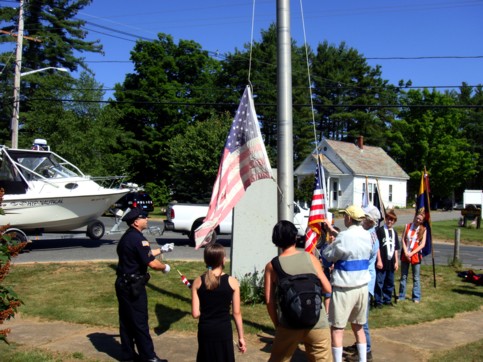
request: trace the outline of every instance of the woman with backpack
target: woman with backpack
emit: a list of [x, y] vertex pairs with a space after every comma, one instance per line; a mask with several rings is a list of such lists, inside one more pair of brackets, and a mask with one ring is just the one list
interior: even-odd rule
[[[280, 255], [266, 264], [264, 281], [266, 302], [269, 315], [275, 327], [275, 336], [269, 361], [289, 361], [300, 343], [304, 343], [307, 356], [310, 361], [332, 361], [330, 332], [327, 317], [322, 300], [324, 293], [331, 293], [331, 284], [325, 276], [320, 263], [313, 254], [297, 251], [296, 246], [297, 229], [291, 221], [281, 220], [273, 227], [272, 241], [277, 247], [282, 249]], [[287, 290], [293, 293], [300, 293], [300, 298], [312, 298], [310, 303], [303, 303], [298, 308], [301, 313], [297, 314], [297, 307], [290, 304], [284, 297]], [[310, 305], [314, 308], [304, 308], [305, 305]], [[302, 290], [307, 287], [308, 293]]]
[[421, 298], [420, 275], [420, 266], [422, 259], [421, 250], [425, 247], [426, 241], [426, 229], [423, 225], [424, 218], [425, 218], [423, 213], [418, 213], [414, 218], [413, 223], [405, 225], [402, 241], [401, 264], [401, 277], [399, 291], [399, 300], [405, 300], [406, 296], [406, 285], [410, 264], [412, 269], [413, 279], [412, 299], [414, 303], [420, 303]]
[[238, 350], [243, 353], [247, 350], [244, 338], [243, 324], [240, 306], [240, 289], [237, 279], [224, 273], [225, 255], [224, 247], [220, 244], [216, 243], [205, 246], [204, 251], [204, 261], [208, 270], [202, 275], [194, 280], [192, 287], [192, 318], [199, 318], [198, 331], [198, 345], [197, 362], [228, 362], [235, 361], [230, 311], [231, 306], [238, 337]]

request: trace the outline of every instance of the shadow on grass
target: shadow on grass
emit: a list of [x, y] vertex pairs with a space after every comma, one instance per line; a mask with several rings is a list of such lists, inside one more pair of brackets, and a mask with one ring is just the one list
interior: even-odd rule
[[122, 356], [121, 355], [121, 344], [115, 339], [120, 336], [118, 334], [96, 333], [92, 333], [87, 336], [90, 341], [97, 351], [104, 353], [109, 356], [115, 360], [121, 360]]
[[481, 286], [474, 286], [476, 287], [471, 286], [471, 289], [467, 288], [469, 289], [453, 288], [452, 290], [453, 292], [465, 295], [470, 295], [474, 296], [483, 297], [483, 290]]

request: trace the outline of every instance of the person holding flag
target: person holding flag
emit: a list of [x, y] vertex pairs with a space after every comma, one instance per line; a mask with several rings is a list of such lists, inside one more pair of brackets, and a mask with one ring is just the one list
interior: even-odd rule
[[420, 277], [420, 266], [422, 259], [422, 255], [421, 250], [426, 246], [426, 229], [423, 223], [425, 214], [419, 213], [414, 218], [413, 222], [406, 225], [402, 240], [401, 267], [401, 277], [399, 291], [399, 300], [406, 300], [406, 285], [409, 269], [409, 265], [411, 265], [413, 277], [412, 299], [414, 303], [420, 303], [421, 298]]
[[305, 251], [311, 253], [315, 250], [319, 240], [323, 235], [322, 224], [327, 221], [327, 212], [325, 202], [325, 194], [322, 185], [324, 181], [323, 168], [318, 165], [315, 174], [314, 189], [310, 208], [307, 232], [305, 236]]
[[[409, 267], [411, 265], [413, 276], [413, 282], [412, 299], [414, 303], [420, 303], [421, 298], [420, 277], [420, 265], [422, 258], [432, 252], [432, 246], [430, 220], [429, 189], [429, 177], [425, 168], [421, 176], [420, 188], [416, 202], [416, 214], [412, 224], [406, 224], [402, 239], [401, 264], [401, 277], [399, 291], [399, 300], [405, 300], [406, 296], [406, 284], [408, 275]], [[433, 259], [433, 274], [434, 272], [434, 257]]]
[[331, 275], [332, 289], [332, 296], [329, 309], [329, 323], [331, 327], [332, 347], [333, 358], [335, 362], [343, 362], [343, 342], [345, 325], [350, 322], [355, 339], [359, 361], [366, 362], [367, 352], [366, 338], [363, 327], [367, 320], [368, 294], [368, 284], [371, 279], [369, 271], [369, 260], [371, 255], [372, 245], [371, 235], [360, 225], [366, 216], [362, 208], [356, 205], [350, 205], [344, 211], [344, 224], [348, 229], [340, 232], [334, 242], [329, 245], [323, 252], [324, 258], [335, 264]]

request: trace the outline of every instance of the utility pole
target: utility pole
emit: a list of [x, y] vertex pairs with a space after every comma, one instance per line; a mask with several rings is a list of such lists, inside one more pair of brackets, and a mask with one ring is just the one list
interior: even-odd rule
[[13, 102], [13, 112], [11, 124], [11, 147], [15, 149], [18, 148], [18, 136], [19, 122], [20, 100], [20, 84], [21, 74], [22, 52], [23, 40], [24, 26], [23, 5], [24, 1], [20, 0], [19, 19], [17, 41], [16, 55], [15, 68], [14, 89]]

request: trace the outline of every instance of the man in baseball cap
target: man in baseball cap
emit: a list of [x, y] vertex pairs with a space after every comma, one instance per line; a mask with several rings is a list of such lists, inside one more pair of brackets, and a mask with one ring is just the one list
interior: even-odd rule
[[376, 226], [378, 226], [379, 222], [381, 219], [381, 214], [377, 207], [374, 206], [374, 205], [370, 205], [366, 207], [363, 210], [365, 214], [365, 218], [370, 220], [370, 221], [374, 223], [375, 224], [371, 227]]
[[[366, 215], [362, 222], [363, 228], [369, 232], [371, 236], [372, 246], [369, 262], [369, 268], [368, 268], [371, 278], [368, 284], [368, 301], [369, 303], [374, 296], [374, 291], [376, 283], [376, 268], [375, 266], [377, 259], [379, 247], [379, 241], [376, 232], [376, 227], [378, 224], [381, 217], [381, 214], [378, 208], [373, 205], [370, 205], [362, 209]], [[367, 322], [362, 326], [366, 337], [366, 361], [369, 362], [373, 361], [372, 352], [371, 339], [368, 320]], [[358, 351], [356, 342], [354, 344], [348, 347], [344, 347], [344, 353], [349, 354], [345, 356], [345, 362], [359, 361]], [[369, 317], [369, 308], [367, 308], [366, 316], [367, 320]]]
[[365, 213], [362, 208], [356, 205], [351, 205], [341, 212], [347, 215], [352, 219], [355, 221], [362, 221], [365, 217]]
[[148, 217], [148, 213], [138, 208], [135, 208], [131, 210], [122, 218], [122, 221], [125, 221], [129, 226], [137, 219], [147, 219]]
[[331, 327], [332, 345], [332, 353], [335, 362], [342, 362], [344, 328], [351, 317], [352, 329], [356, 338], [356, 344], [359, 356], [366, 361], [366, 339], [363, 328], [367, 320], [368, 292], [368, 284], [371, 278], [368, 269], [372, 246], [371, 235], [360, 225], [365, 217], [365, 213], [360, 206], [350, 205], [344, 211], [344, 223], [348, 230], [340, 232], [334, 242], [328, 245], [323, 252], [323, 257], [334, 264], [331, 279], [333, 287], [329, 311], [329, 323]]

